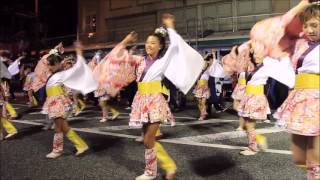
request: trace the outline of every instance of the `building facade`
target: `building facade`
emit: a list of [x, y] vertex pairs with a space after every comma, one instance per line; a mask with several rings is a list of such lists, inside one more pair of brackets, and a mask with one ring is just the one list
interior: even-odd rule
[[297, 4], [300, 0], [79, 0], [78, 21], [78, 35], [81, 41], [86, 44], [99, 43], [108, 43], [113, 44], [120, 41], [125, 35], [134, 30], [139, 34], [139, 42], [144, 42], [148, 34], [152, 33], [156, 27], [161, 26], [161, 14], [167, 12], [172, 13], [175, 17], [177, 22], [176, 27], [177, 31], [189, 42], [193, 43], [196, 47], [204, 47], [225, 46], [225, 47], [245, 41], [248, 37], [248, 33], [254, 23], [262, 19], [273, 16], [282, 14], [292, 7]]

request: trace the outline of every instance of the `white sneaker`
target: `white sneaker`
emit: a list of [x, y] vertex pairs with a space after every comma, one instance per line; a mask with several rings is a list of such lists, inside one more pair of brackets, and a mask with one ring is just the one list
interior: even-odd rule
[[144, 174], [141, 175], [135, 178], [135, 180], [152, 180], [156, 179], [156, 176], [152, 176]]
[[136, 138], [135, 141], [138, 142], [143, 142], [144, 139], [143, 136], [140, 136]]
[[253, 151], [250, 149], [246, 149], [248, 150], [244, 150], [239, 153], [242, 155], [249, 156], [257, 154], [259, 152]]
[[60, 152], [56, 152], [52, 151], [52, 152], [46, 155], [46, 158], [50, 159], [54, 159], [62, 155], [64, 153]]
[[79, 150], [78, 149], [75, 155], [78, 156], [82, 154], [88, 150], [90, 148], [88, 146], [86, 147]]
[[129, 106], [124, 109], [128, 110], [131, 110], [131, 107]]
[[102, 123], [107, 121], [107, 118], [103, 118], [98, 122], [101, 122]]
[[74, 113], [74, 116], [78, 116], [81, 112], [81, 110], [77, 111]]
[[111, 118], [111, 120], [113, 120], [117, 119], [120, 115], [120, 113], [118, 112], [114, 114]]
[[5, 139], [7, 139], [11, 137], [12, 137], [18, 133], [16, 132], [8, 134], [5, 136]]
[[271, 123], [271, 121], [267, 119], [267, 120], [262, 121], [265, 123]]

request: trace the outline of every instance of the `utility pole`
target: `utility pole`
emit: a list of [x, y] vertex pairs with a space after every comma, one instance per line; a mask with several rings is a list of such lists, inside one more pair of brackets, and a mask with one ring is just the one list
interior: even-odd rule
[[39, 42], [40, 44], [40, 37], [39, 32], [40, 28], [39, 25], [40, 27], [39, 18], [39, 1], [37, 0], [34, 1], [35, 5], [35, 43], [36, 53], [38, 56], [40, 48]]

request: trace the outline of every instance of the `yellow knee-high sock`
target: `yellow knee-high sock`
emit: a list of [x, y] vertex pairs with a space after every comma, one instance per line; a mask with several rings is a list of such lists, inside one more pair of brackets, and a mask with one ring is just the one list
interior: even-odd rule
[[84, 103], [85, 102], [80, 99], [78, 99], [78, 102], [80, 106], [80, 109], [83, 110], [86, 106], [86, 104]]
[[119, 116], [120, 112], [118, 111], [114, 108], [109, 105], [108, 106], [106, 102], [106, 107], [111, 111], [112, 115], [112, 119], [114, 119]]
[[38, 102], [34, 96], [32, 94], [32, 104], [36, 106], [38, 105]]
[[1, 122], [4, 128], [8, 134], [18, 133], [17, 132], [17, 130], [14, 126], [9, 120], [5, 118], [1, 118]]
[[6, 105], [5, 106], [7, 111], [9, 112], [10, 116], [14, 118], [15, 117], [17, 117], [17, 113], [13, 107], [10, 103], [6, 103]]
[[72, 142], [78, 151], [83, 149], [87, 149], [88, 147], [88, 146], [85, 142], [76, 132], [71, 129], [67, 132], [67, 134], [66, 135], [68, 139]]
[[175, 172], [177, 168], [176, 164], [163, 147], [159, 142], [156, 142], [155, 144], [157, 159], [159, 160], [160, 164], [161, 167], [167, 172]]
[[75, 113], [79, 113], [81, 110], [79, 106], [77, 105], [73, 107], [75, 108], [74, 109]]
[[260, 149], [264, 151], [265, 150], [268, 148], [267, 138], [264, 136], [260, 134], [256, 134], [256, 141]]

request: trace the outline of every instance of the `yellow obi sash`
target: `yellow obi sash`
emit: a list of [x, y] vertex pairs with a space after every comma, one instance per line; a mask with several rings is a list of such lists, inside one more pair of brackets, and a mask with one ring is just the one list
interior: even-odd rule
[[295, 89], [319, 89], [320, 87], [320, 75], [318, 74], [301, 73], [296, 75]]
[[264, 85], [247, 85], [245, 91], [247, 94], [251, 94], [255, 95], [264, 94]]
[[246, 79], [244, 78], [238, 78], [238, 84], [242, 85], [246, 85]]
[[46, 89], [46, 93], [48, 97], [51, 96], [65, 95], [67, 94], [65, 90], [62, 86], [58, 85], [54, 86], [48, 87]]
[[199, 86], [207, 85], [208, 84], [208, 80], [200, 79], [202, 80], [198, 80], [197, 83]]
[[138, 82], [138, 93], [141, 94], [151, 94], [162, 93], [166, 95], [169, 95], [169, 93], [168, 89], [164, 86], [162, 85], [161, 81], [155, 80], [156, 81], [142, 82]]

